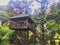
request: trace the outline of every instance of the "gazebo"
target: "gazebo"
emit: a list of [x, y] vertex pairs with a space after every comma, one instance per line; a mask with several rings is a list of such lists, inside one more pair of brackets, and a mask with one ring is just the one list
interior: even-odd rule
[[33, 28], [34, 27], [34, 23], [30, 16], [26, 14], [22, 14], [8, 18], [10, 19], [10, 28], [16, 30], [28, 30]]
[[[14, 37], [15, 39], [14, 40], [16, 39], [16, 37], [21, 37], [22, 39], [17, 38], [20, 40], [21, 45], [28, 45], [27, 43], [28, 43], [28, 38], [29, 38], [29, 31], [32, 31], [35, 28], [35, 24], [29, 15], [26, 14], [20, 14], [20, 15], [17, 15], [9, 18], [10, 21], [10, 29], [15, 30], [15, 32], [14, 35], [16, 35], [16, 37]], [[16, 34], [17, 31], [19, 32], [20, 31], [20, 35], [18, 35]], [[36, 30], [33, 31], [34, 35], [36, 35]], [[24, 32], [24, 33], [23, 32]], [[23, 33], [23, 34], [22, 33]], [[15, 42], [16, 43], [16, 42]], [[24, 43], [24, 44], [23, 44]]]

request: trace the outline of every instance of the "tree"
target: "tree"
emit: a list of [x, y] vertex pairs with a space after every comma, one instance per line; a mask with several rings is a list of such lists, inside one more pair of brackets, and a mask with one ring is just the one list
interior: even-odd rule
[[[44, 25], [46, 22], [45, 11], [41, 12], [36, 15], [33, 15], [32, 19], [36, 22], [35, 23], [40, 25], [41, 31], [40, 29], [41, 33], [41, 42], [40, 40], [41, 44], [41, 45], [45, 45], [46, 43], [44, 37], [45, 30], [44, 29]], [[43, 42], [44, 42], [44, 43], [43, 44]]]
[[59, 29], [60, 31], [59, 26], [60, 28], [59, 24], [60, 26], [60, 8], [57, 7], [52, 10], [51, 11], [49, 15], [47, 16], [47, 20], [54, 21], [57, 26], [58, 24], [57, 28], [58, 26], [58, 30], [60, 33]]
[[47, 29], [49, 33], [48, 34], [49, 36], [47, 37], [51, 40], [54, 40], [54, 37], [56, 33], [59, 33], [60, 35], [60, 14], [59, 16], [60, 12], [60, 9], [58, 5], [57, 5], [53, 7], [52, 5], [51, 10], [48, 16], [47, 17], [47, 22], [46, 26], [47, 24]]
[[12, 11], [14, 10], [7, 8], [9, 7], [2, 5], [4, 6], [0, 6], [1, 7], [2, 7], [0, 11], [0, 15], [3, 20], [6, 20], [10, 17], [16, 15], [15, 11]]

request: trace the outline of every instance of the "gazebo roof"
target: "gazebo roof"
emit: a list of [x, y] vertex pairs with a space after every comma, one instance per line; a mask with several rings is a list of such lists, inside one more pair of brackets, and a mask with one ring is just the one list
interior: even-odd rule
[[16, 18], [20, 18], [29, 17], [29, 15], [25, 14], [22, 14], [18, 15], [15, 16], [9, 18], [11, 19]]

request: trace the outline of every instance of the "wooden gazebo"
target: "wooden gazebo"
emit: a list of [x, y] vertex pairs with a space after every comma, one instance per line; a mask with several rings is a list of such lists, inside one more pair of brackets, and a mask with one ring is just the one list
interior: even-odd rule
[[34, 23], [30, 16], [26, 14], [22, 14], [8, 18], [10, 19], [10, 28], [16, 30], [28, 30], [33, 28], [34, 27]]
[[[20, 35], [22, 35], [22, 36], [19, 37], [23, 38], [20, 41], [21, 42], [21, 45], [23, 45], [23, 42], [27, 43], [26, 42], [28, 43], [27, 41], [29, 37], [29, 30], [33, 30], [33, 29], [35, 25], [33, 21], [29, 15], [25, 14], [16, 15], [16, 16], [10, 17], [9, 19], [10, 19], [10, 29], [12, 29], [15, 30], [15, 36], [17, 31], [21, 31]], [[36, 32], [36, 30], [33, 31], [36, 36], [36, 33], [35, 32]], [[23, 35], [21, 34], [22, 32], [26, 32]], [[24, 45], [28, 45], [28, 44], [24, 44]], [[24, 41], [22, 41], [24, 39]], [[17, 36], [18, 37], [18, 36]], [[16, 37], [15, 38], [16, 38]], [[14, 39], [15, 40], [15, 39]]]

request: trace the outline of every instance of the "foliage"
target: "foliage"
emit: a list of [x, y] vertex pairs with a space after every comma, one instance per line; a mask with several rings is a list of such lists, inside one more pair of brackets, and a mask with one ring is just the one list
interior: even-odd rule
[[56, 8], [52, 10], [47, 17], [47, 20], [53, 20], [57, 23], [60, 23], [60, 9]]
[[0, 25], [0, 45], [7, 45], [9, 43], [9, 39], [11, 35], [12, 35], [14, 31], [13, 31], [10, 29], [8, 29], [10, 28], [5, 25], [4, 26]]
[[[12, 11], [14, 10], [7, 8], [9, 7], [2, 5], [4, 6], [0, 6], [0, 18], [3, 18], [1, 19], [6, 20], [10, 17], [16, 15], [15, 11]], [[1, 9], [1, 7], [2, 7], [2, 8]]]
[[[9, 41], [9, 38], [10, 40], [12, 33], [13, 35], [14, 30], [13, 32], [10, 28], [9, 30], [9, 23], [11, 22], [7, 22], [8, 18], [14, 15], [16, 15], [16, 13], [10, 9], [9, 10], [7, 6], [0, 6], [1, 7], [3, 8], [0, 8], [1, 9], [0, 12], [0, 18], [2, 18], [4, 22], [2, 23], [3, 25], [3, 27], [0, 23], [0, 45], [8, 45]], [[6, 24], [3, 24], [4, 23]]]
[[7, 15], [8, 13], [8, 17], [11, 17], [17, 15], [15, 11], [7, 7], [6, 10]]
[[[35, 25], [39, 25], [40, 29], [39, 31], [42, 33], [38, 34], [39, 35], [40, 35], [41, 40], [39, 40], [41, 43], [41, 45], [46, 45], [45, 41], [46, 43], [45, 38], [45, 29], [44, 24], [45, 26], [46, 20], [45, 11], [43, 11], [37, 14], [38, 15], [33, 15], [32, 20], [33, 18], [33, 21], [37, 24]], [[44, 42], [44, 43], [43, 44], [43, 42]]]
[[[54, 37], [56, 33], [59, 33], [60, 34], [60, 8], [56, 7], [54, 9], [51, 8], [52, 10], [50, 11], [50, 13], [47, 15], [47, 17], [45, 17], [45, 13], [44, 12], [41, 12], [38, 14], [37, 15], [33, 15], [33, 17], [32, 18], [33, 20], [36, 23], [36, 25], [39, 25], [40, 24], [40, 26], [41, 26], [41, 23], [44, 22], [44, 24], [46, 27], [43, 27], [44, 29], [46, 31], [44, 32], [44, 37], [45, 39], [48, 40], [48, 39], [54, 39]], [[40, 29], [40, 32], [42, 29]], [[41, 28], [41, 27], [40, 27]]]
[[[59, 33], [60, 34], [60, 8], [56, 7], [54, 9], [53, 8], [51, 8], [52, 9], [46, 19], [47, 19], [47, 23], [46, 22], [47, 30], [48, 30], [48, 33], [47, 36], [49, 37], [47, 39], [49, 38], [49, 39], [54, 39], [54, 36], [58, 36], [54, 34]], [[49, 35], [49, 36], [48, 36]]]
[[[47, 22], [46, 26], [47, 28], [46, 37], [47, 35], [46, 39], [48, 40], [49, 39], [54, 39], [55, 33], [58, 33], [59, 29], [60, 31], [58, 24], [53, 21], [49, 21], [51, 22]], [[56, 34], [56, 36], [57, 36], [57, 35]]]
[[33, 16], [31, 17], [33, 21], [37, 24], [41, 24], [41, 23], [46, 21], [45, 15], [45, 11], [41, 12], [40, 12], [35, 15], [31, 15]]
[[7, 19], [9, 15], [5, 12], [4, 11], [0, 11], [0, 14], [3, 19]]
[[35, 43], [37, 42], [36, 37], [33, 35], [31, 35], [29, 41]]

